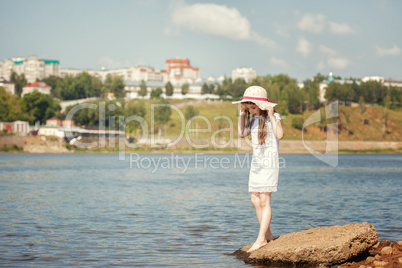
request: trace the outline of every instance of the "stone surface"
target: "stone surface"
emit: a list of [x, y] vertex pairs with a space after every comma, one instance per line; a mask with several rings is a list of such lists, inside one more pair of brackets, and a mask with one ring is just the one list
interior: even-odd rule
[[269, 242], [268, 245], [260, 249], [249, 254], [245, 252], [253, 245], [245, 246], [234, 253], [238, 258], [243, 260], [247, 263], [272, 263], [295, 264], [335, 264], [345, 262], [358, 255], [366, 251], [377, 243], [377, 234], [373, 225], [369, 223], [362, 223], [360, 224], [349, 224], [342, 226], [319, 227], [299, 232], [283, 235], [273, 241]]
[[384, 255], [391, 254], [393, 250], [392, 247], [388, 246], [387, 246], [383, 248], [382, 247], [381, 254], [382, 255]]
[[[369, 250], [369, 257], [365, 258], [366, 254], [361, 256], [360, 261], [356, 262], [347, 262], [341, 265], [333, 266], [339, 268], [359, 268], [362, 266], [369, 268], [377, 267], [386, 268], [391, 268], [402, 267], [402, 247], [401, 243], [397, 242], [390, 242], [386, 240], [382, 240], [370, 249]], [[392, 252], [388, 254], [382, 254], [383, 248], [392, 248]]]
[[381, 261], [375, 261], [373, 264], [376, 266], [386, 266], [388, 263], [389, 262]]

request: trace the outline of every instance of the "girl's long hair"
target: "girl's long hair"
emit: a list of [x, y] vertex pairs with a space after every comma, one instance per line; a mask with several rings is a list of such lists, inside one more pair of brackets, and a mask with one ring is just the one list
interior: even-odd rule
[[[267, 135], [267, 127], [265, 123], [268, 115], [268, 112], [265, 110], [261, 110], [260, 108], [260, 114], [258, 117], [258, 143], [259, 145], [263, 145], [265, 142]], [[251, 128], [254, 123], [255, 119], [255, 117], [251, 117], [251, 116], [248, 110], [247, 113], [246, 122], [246, 128], [247, 126], [250, 131], [251, 134]], [[255, 103], [247, 102], [245, 103], [248, 104], [253, 104]], [[250, 138], [251, 140], [251, 136], [250, 134]]]

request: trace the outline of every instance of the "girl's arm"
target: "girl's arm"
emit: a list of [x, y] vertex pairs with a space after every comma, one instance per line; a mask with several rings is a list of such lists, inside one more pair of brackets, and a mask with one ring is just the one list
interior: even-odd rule
[[274, 115], [274, 111], [273, 107], [269, 107], [266, 109], [268, 112], [268, 116], [269, 116], [273, 132], [276, 138], [280, 140], [283, 138], [284, 134], [284, 133], [281, 120], [277, 120]]
[[247, 109], [242, 109], [240, 113], [238, 125], [238, 129], [239, 135], [241, 138], [247, 137], [250, 133], [249, 129], [245, 127], [245, 120], [247, 112]]

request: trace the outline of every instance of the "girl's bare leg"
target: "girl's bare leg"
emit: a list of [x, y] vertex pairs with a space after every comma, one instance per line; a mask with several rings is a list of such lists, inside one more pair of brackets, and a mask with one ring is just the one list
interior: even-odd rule
[[271, 193], [265, 192], [267, 193], [251, 193], [251, 201], [254, 207], [256, 212], [257, 218], [260, 224], [260, 230], [256, 241], [253, 245], [246, 253], [249, 253], [258, 249], [266, 245], [268, 241], [273, 240], [273, 237], [269, 227], [271, 221], [272, 215], [271, 207], [270, 203]]
[[[253, 205], [255, 209], [256, 214], [259, 224], [261, 224], [261, 209], [260, 199], [259, 197], [260, 193], [251, 193], [251, 202]], [[266, 234], [266, 239], [268, 242], [274, 240], [274, 238], [271, 232], [270, 227], [268, 227], [268, 230]]]

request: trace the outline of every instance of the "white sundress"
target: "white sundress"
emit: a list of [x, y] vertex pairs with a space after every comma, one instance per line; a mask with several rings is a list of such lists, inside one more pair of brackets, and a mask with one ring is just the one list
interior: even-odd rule
[[[269, 117], [265, 121], [268, 126], [268, 132], [264, 145], [259, 145], [258, 140], [258, 118], [255, 118], [254, 122], [251, 128], [251, 137], [253, 152], [249, 176], [249, 192], [277, 192], [279, 169], [279, 158], [278, 154], [279, 144], [279, 140], [275, 136], [273, 132]], [[274, 115], [277, 120], [281, 120], [279, 113], [274, 113]]]

